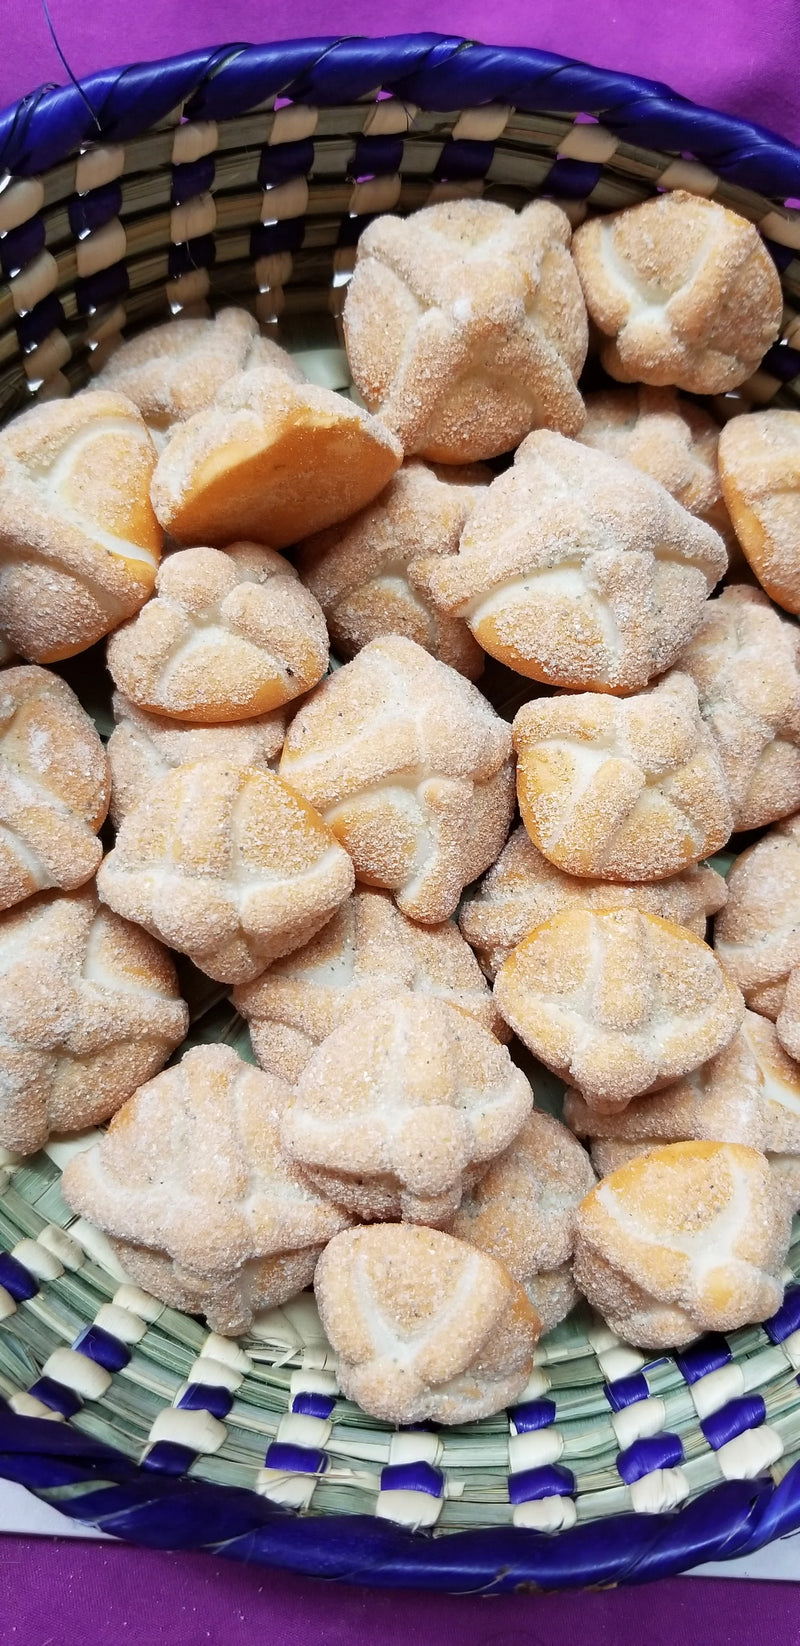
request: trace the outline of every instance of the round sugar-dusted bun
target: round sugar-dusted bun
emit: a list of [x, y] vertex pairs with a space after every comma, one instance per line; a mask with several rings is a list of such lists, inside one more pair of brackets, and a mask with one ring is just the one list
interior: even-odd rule
[[627, 908], [600, 912], [567, 907], [533, 932], [516, 948], [497, 974], [493, 996], [499, 1011], [529, 1049], [566, 1082], [577, 1086], [590, 1106], [606, 1114], [625, 1107], [635, 1096], [666, 1086], [705, 1062], [730, 1042], [742, 1022], [745, 1002], [710, 948], [692, 933], [660, 917]]
[[304, 581], [320, 603], [327, 620], [333, 648], [340, 658], [350, 658], [376, 637], [397, 632], [415, 641], [435, 656], [473, 680], [481, 674], [485, 654], [461, 620], [438, 612], [414, 585], [418, 560], [456, 554], [462, 530], [476, 501], [492, 478], [491, 470], [478, 465], [446, 468], [411, 459], [399, 469], [380, 496], [356, 517], [309, 539], [301, 548], [298, 563]]
[[760, 584], [777, 604], [792, 613], [800, 614], [800, 411], [777, 409], [751, 413], [731, 419], [720, 435], [719, 464], [724, 498], [745, 556]]
[[698, 689], [700, 712], [716, 743], [733, 804], [735, 831], [758, 828], [800, 809], [800, 629], [779, 615], [761, 590], [744, 585], [731, 585], [707, 604], [704, 625], [681, 655], [677, 667], [693, 678]]
[[531, 429], [544, 426], [575, 434], [583, 420], [583, 405], [576, 383], [586, 357], [588, 338], [584, 301], [569, 251], [571, 232], [567, 216], [551, 202], [532, 202], [518, 214], [495, 202], [463, 200], [439, 203], [402, 219], [387, 214], [372, 221], [360, 238], [355, 272], [347, 290], [343, 320], [350, 369], [366, 404], [394, 430], [406, 452], [440, 462], [461, 463], [494, 456], [514, 448]]
[[723, 1142], [682, 1142], [658, 1148], [616, 1170], [593, 1189], [578, 1209], [575, 1250], [575, 1275], [582, 1292], [620, 1337], [646, 1348], [681, 1346], [706, 1331], [723, 1332], [768, 1318], [780, 1305], [783, 1295], [782, 1268], [789, 1247], [791, 1216], [787, 1198], [776, 1193], [766, 1157], [752, 1148]]
[[42, 1148], [51, 1133], [74, 1132], [109, 1118], [144, 1080], [159, 1071], [188, 1031], [188, 1011], [179, 994], [174, 967], [165, 950], [148, 934], [99, 905], [93, 884], [70, 893], [45, 893], [0, 916], [0, 1146], [25, 1155]]
[[734, 861], [727, 878], [729, 900], [715, 922], [714, 948], [729, 974], [737, 981], [750, 1008], [776, 1021], [781, 1012], [790, 975], [800, 964], [800, 815], [776, 825]]
[[150, 485], [156, 459], [155, 448], [139, 411], [121, 394], [98, 391], [34, 406], [0, 432], [0, 619], [4, 636], [15, 652], [39, 664], [62, 659], [84, 650], [139, 609], [153, 589], [163, 536], [150, 502]]
[[150, 713], [134, 704], [121, 693], [115, 692], [112, 699], [115, 727], [106, 746], [111, 778], [110, 816], [116, 828], [152, 784], [174, 768], [200, 760], [222, 758], [230, 765], [267, 770], [275, 763], [283, 745], [287, 713], [281, 708], [245, 721], [214, 726], [183, 723]]
[[721, 1052], [677, 1082], [660, 1091], [633, 1100], [624, 1110], [613, 1113], [598, 1113], [575, 1089], [566, 1092], [564, 1110], [566, 1124], [580, 1137], [654, 1146], [664, 1143], [696, 1139], [746, 1144], [765, 1153], [800, 1154], [800, 1067], [782, 1049], [772, 1022], [748, 1010], [738, 1032]]
[[317, 1188], [361, 1220], [397, 1220], [434, 1225], [448, 1221], [457, 1209], [463, 1192], [516, 1137], [532, 1108], [532, 1090], [506, 1049], [478, 1022], [442, 999], [406, 992], [352, 1013], [313, 1052], [294, 1087], [294, 1100], [281, 1128], [283, 1146]]
[[402, 447], [385, 425], [337, 393], [306, 383], [297, 384], [272, 367], [237, 373], [217, 395], [213, 404], [176, 427], [158, 460], [151, 487], [153, 506], [160, 523], [180, 544], [207, 543], [222, 547], [235, 540], [265, 541], [279, 549], [349, 517], [372, 500], [384, 488], [402, 460]]
[[566, 907], [600, 909], [628, 906], [661, 916], [704, 937], [707, 919], [724, 905], [727, 894], [725, 879], [707, 864], [697, 863], [678, 874], [656, 882], [612, 882], [574, 877], [555, 866], [535, 847], [522, 825], [513, 832], [494, 866], [489, 870], [473, 898], [463, 904], [459, 917], [460, 930], [476, 953], [485, 974], [491, 979], [519, 942], [550, 917]]
[[775, 265], [752, 223], [714, 201], [680, 190], [663, 193], [619, 213], [591, 218], [578, 229], [573, 240], [573, 253], [591, 320], [605, 337], [600, 356], [608, 373], [619, 381], [674, 386], [695, 394], [721, 394], [743, 383], [754, 372], [779, 333], [783, 303], [780, 281]]
[[520, 1285], [497, 1260], [436, 1229], [385, 1224], [344, 1231], [330, 1242], [318, 1263], [314, 1279], [315, 1293], [325, 1334], [338, 1356], [337, 1377], [343, 1392], [369, 1414], [390, 1423], [412, 1424], [430, 1419], [443, 1424], [464, 1424], [504, 1409], [520, 1395], [530, 1377], [540, 1321]]
[[521, 708], [514, 721], [514, 744], [518, 754], [517, 785], [522, 820], [537, 848], [567, 873], [613, 881], [657, 880], [675, 874], [724, 845], [732, 831], [733, 813], [724, 771], [713, 737], [700, 716], [696, 684], [676, 671], [648, 691], [623, 700], [590, 693], [537, 699]]
[[280, 775], [317, 807], [352, 857], [359, 880], [394, 890], [399, 908], [411, 918], [435, 925], [453, 914], [463, 889], [496, 859], [508, 832], [514, 803], [510, 729], [474, 686], [405, 637], [391, 636], [374, 641], [322, 684], [297, 713], [288, 731], [281, 760]]
[[276, 552], [253, 543], [233, 543], [226, 552], [206, 547], [191, 548], [169, 555], [159, 570], [156, 596], [108, 642], [108, 666], [117, 686], [136, 704], [168, 718], [214, 724], [259, 716], [306, 692], [320, 680], [328, 665], [328, 637], [324, 616], [315, 598], [300, 582], [293, 566]]
[[214, 318], [179, 318], [158, 327], [151, 327], [120, 345], [108, 358], [94, 380], [95, 387], [112, 390], [128, 397], [138, 407], [149, 426], [162, 432], [211, 405], [217, 394], [236, 373], [266, 366], [281, 371], [296, 383], [305, 381], [304, 375], [287, 352], [260, 334], [256, 320], [245, 309], [229, 308], [221, 310]]
[[107, 758], [96, 729], [68, 685], [52, 672], [32, 665], [7, 668], [0, 676], [0, 909], [8, 908], [34, 893], [50, 888], [73, 889], [93, 877], [103, 853], [97, 835], [108, 810], [109, 778]]
[[271, 966], [252, 983], [235, 989], [232, 1001], [249, 1026], [254, 1051], [260, 1066], [294, 1084], [316, 1046], [337, 1028], [349, 1012], [383, 1004], [390, 996], [407, 991], [437, 997], [467, 1013], [500, 1038], [507, 1038], [508, 1030], [494, 1008], [491, 992], [470, 949], [453, 920], [427, 927], [408, 920], [397, 908], [390, 893], [359, 888], [309, 943]]
[[292, 1096], [287, 1086], [245, 1063], [225, 1045], [204, 1045], [187, 1052], [181, 1062], [140, 1087], [115, 1117], [103, 1139], [68, 1162], [61, 1185], [69, 1205], [108, 1234], [120, 1261], [132, 1280], [176, 1309], [205, 1315], [212, 1330], [232, 1335], [247, 1331], [256, 1311], [278, 1305], [311, 1283], [317, 1259], [327, 1241], [347, 1224], [346, 1215], [316, 1194], [284, 1156], [279, 1145], [280, 1119]]
[[101, 865], [98, 876], [99, 894], [108, 905], [192, 959], [209, 977], [234, 984], [255, 978], [271, 961], [305, 943], [332, 915], [354, 887], [352, 862], [313, 808], [274, 774], [216, 759], [182, 765], [152, 785], [122, 823], [114, 848]]
[[673, 387], [656, 388], [640, 384], [631, 388], [598, 391], [586, 397], [586, 419], [578, 435], [581, 442], [633, 464], [664, 486], [685, 509], [701, 518], [721, 534], [730, 554], [737, 542], [722, 495], [718, 463], [719, 427], [704, 408], [677, 394]]
[[491, 1165], [487, 1173], [463, 1199], [448, 1232], [496, 1258], [521, 1282], [542, 1321], [543, 1331], [551, 1330], [573, 1307], [579, 1296], [571, 1275], [575, 1215], [578, 1205], [594, 1184], [595, 1176], [586, 1151], [557, 1119], [534, 1109], [511, 1147]]
[[707, 596], [727, 567], [726, 549], [717, 532], [683, 508], [658, 482], [626, 462], [549, 431], [538, 431], [521, 444], [513, 467], [497, 477], [478, 500], [464, 529], [458, 555], [419, 561], [414, 583], [443, 613], [465, 620], [479, 644], [494, 657], [522, 675], [556, 686], [620, 693], [634, 692], [669, 667], [700, 625]]

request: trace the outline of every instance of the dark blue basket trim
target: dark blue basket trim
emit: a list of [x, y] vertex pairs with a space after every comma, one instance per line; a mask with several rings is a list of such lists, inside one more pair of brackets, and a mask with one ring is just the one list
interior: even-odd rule
[[629, 1485], [657, 1470], [674, 1467], [682, 1463], [684, 1459], [683, 1445], [679, 1435], [664, 1432], [655, 1436], [639, 1439], [620, 1452], [617, 1459], [617, 1468], [622, 1479]]
[[82, 1400], [77, 1393], [47, 1376], [43, 1374], [29, 1389], [28, 1393], [44, 1405], [57, 1412], [67, 1419], [73, 1417], [82, 1408]]
[[37, 1294], [40, 1288], [37, 1280], [28, 1269], [9, 1253], [0, 1252], [0, 1283], [17, 1303], [28, 1300]]
[[621, 139], [642, 147], [692, 154], [735, 183], [781, 199], [800, 195], [800, 152], [767, 129], [691, 103], [661, 83], [620, 74], [533, 49], [491, 46], [430, 33], [378, 38], [322, 38], [257, 45], [237, 44], [191, 52], [161, 61], [105, 70], [84, 79], [80, 86], [42, 87], [0, 113], [0, 167], [16, 175], [33, 175], [61, 162], [89, 139], [121, 144], [167, 118], [181, 105], [189, 118], [218, 121], [238, 116], [278, 96], [321, 106], [350, 105], [380, 87], [424, 109], [448, 111], [497, 101], [523, 110], [594, 114]]
[[230, 1411], [233, 1401], [233, 1394], [225, 1386], [190, 1382], [177, 1401], [177, 1407], [184, 1410], [207, 1411], [220, 1420], [224, 1419]]
[[800, 374], [800, 352], [787, 344], [775, 344], [769, 350], [763, 359], [761, 365], [762, 370], [772, 375], [782, 382], [787, 382], [792, 380]]
[[766, 1408], [764, 1400], [760, 1395], [755, 1394], [732, 1399], [721, 1408], [703, 1419], [700, 1426], [706, 1439], [713, 1449], [717, 1450], [729, 1441], [747, 1430], [760, 1426], [766, 1421]]
[[68, 214], [71, 230], [76, 239], [96, 230], [119, 215], [122, 205], [122, 190], [119, 182], [114, 181], [81, 195], [75, 195], [68, 204]]
[[402, 163], [404, 145], [402, 137], [360, 137], [356, 142], [354, 153], [348, 169], [351, 177], [357, 180], [382, 175], [392, 175], [398, 172]]
[[522, 1470], [509, 1474], [508, 1481], [509, 1500], [513, 1505], [555, 1495], [564, 1496], [572, 1495], [575, 1490], [575, 1478], [570, 1470], [559, 1464], [552, 1464]]
[[126, 296], [130, 288], [130, 277], [125, 263], [121, 261], [91, 275], [77, 279], [75, 283], [76, 302], [80, 314], [86, 314]]
[[142, 1468], [150, 1472], [175, 1477], [184, 1475], [195, 1460], [197, 1453], [191, 1448], [170, 1440], [160, 1440], [153, 1445], [142, 1462]]
[[729, 1363], [733, 1358], [730, 1346], [725, 1338], [718, 1334], [709, 1334], [674, 1355], [675, 1362], [687, 1383], [692, 1385], [703, 1377]]
[[649, 1398], [649, 1387], [643, 1373], [639, 1372], [613, 1380], [605, 1385], [604, 1393], [613, 1411], [619, 1411], [631, 1405]]
[[800, 1286], [794, 1286], [786, 1291], [781, 1308], [767, 1321], [763, 1323], [763, 1329], [774, 1343], [782, 1342], [795, 1331], [800, 1329]]
[[347, 248], [355, 246], [358, 242], [366, 227], [374, 218], [378, 214], [370, 213], [343, 217], [340, 221], [337, 242], [337, 248]]
[[174, 165], [172, 169], [172, 201], [174, 205], [179, 205], [188, 200], [211, 189], [215, 176], [215, 161], [212, 154], [193, 162]]
[[509, 1412], [517, 1434], [535, 1431], [552, 1424], [556, 1417], [556, 1406], [554, 1401], [544, 1398], [520, 1403]]
[[35, 217], [4, 234], [0, 240], [0, 266], [5, 277], [10, 278], [29, 263], [41, 250], [45, 243], [45, 225], [41, 218]]
[[549, 1589], [653, 1580], [706, 1561], [743, 1556], [800, 1527], [800, 1463], [795, 1464], [776, 1487], [768, 1477], [721, 1483], [676, 1512], [658, 1516], [626, 1514], [576, 1526], [556, 1536], [506, 1526], [426, 1538], [372, 1516], [298, 1516], [245, 1489], [217, 1487], [193, 1478], [177, 1480], [146, 1470], [76, 1429], [18, 1416], [0, 1408], [0, 1476], [40, 1490], [66, 1485], [94, 1486], [74, 1498], [60, 1497], [59, 1508], [76, 1520], [97, 1524], [111, 1534], [162, 1549], [204, 1549], [236, 1559], [369, 1586], [412, 1587], [475, 1593], [512, 1592], [523, 1584]]
[[41, 343], [53, 330], [63, 326], [65, 319], [64, 311], [61, 302], [52, 292], [25, 314], [17, 319], [16, 328], [20, 346], [25, 350]]
[[168, 261], [169, 277], [173, 279], [199, 269], [212, 267], [216, 258], [216, 245], [213, 235], [208, 234], [178, 244], [172, 245], [169, 250]]
[[401, 1490], [418, 1491], [437, 1498], [442, 1497], [444, 1492], [444, 1478], [441, 1472], [425, 1461], [414, 1461], [404, 1464], [388, 1465], [383, 1468], [381, 1474], [381, 1491]]
[[265, 188], [283, 183], [297, 177], [305, 177], [312, 171], [314, 159], [314, 145], [310, 139], [306, 139], [265, 147], [262, 152], [257, 181]]
[[250, 240], [250, 253], [253, 260], [285, 252], [294, 252], [302, 247], [305, 234], [305, 224], [303, 218], [294, 218], [257, 226], [252, 230]]
[[128, 1364], [131, 1358], [131, 1350], [125, 1343], [95, 1324], [90, 1324], [82, 1330], [71, 1346], [111, 1373], [117, 1373]]
[[330, 1417], [334, 1409], [336, 1402], [335, 1398], [313, 1391], [301, 1391], [293, 1396], [291, 1403], [291, 1412], [312, 1416], [319, 1419], [326, 1420]]
[[474, 140], [457, 139], [444, 144], [435, 167], [434, 176], [437, 180], [466, 181], [484, 178], [488, 172], [494, 156], [494, 143]]
[[267, 1449], [265, 1460], [265, 1467], [290, 1473], [307, 1474], [319, 1474], [326, 1471], [328, 1464], [327, 1455], [322, 1451], [291, 1443], [275, 1441]]

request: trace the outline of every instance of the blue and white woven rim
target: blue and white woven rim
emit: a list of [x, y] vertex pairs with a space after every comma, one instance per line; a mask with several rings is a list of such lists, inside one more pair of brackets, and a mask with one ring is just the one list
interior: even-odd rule
[[[0, 1476], [51, 1496], [65, 1513], [130, 1541], [162, 1548], [198, 1549], [309, 1574], [369, 1585], [483, 1593], [645, 1581], [674, 1574], [702, 1561], [742, 1556], [800, 1527], [800, 1462], [776, 1486], [768, 1476], [724, 1481], [670, 1514], [625, 1514], [552, 1533], [519, 1527], [448, 1533], [437, 1537], [364, 1515], [299, 1516], [250, 1491], [213, 1485], [182, 1473], [192, 1463], [172, 1441], [159, 1442], [143, 1466], [67, 1425], [20, 1415], [0, 1400]], [[382, 90], [424, 109], [444, 111], [501, 104], [528, 111], [594, 115], [620, 140], [700, 161], [728, 181], [794, 207], [800, 192], [800, 150], [759, 127], [690, 103], [667, 87], [532, 50], [490, 46], [424, 33], [376, 39], [315, 39], [264, 45], [230, 45], [150, 63], [110, 69], [67, 88], [42, 87], [0, 114], [0, 169], [9, 177], [32, 177], [61, 163], [91, 141], [125, 142], [175, 117], [176, 108], [191, 120], [229, 120], [278, 98], [326, 106], [354, 103]], [[126, 1346], [90, 1325], [72, 1347], [76, 1356], [113, 1370]], [[742, 1398], [725, 1407], [725, 1431], [711, 1440], [716, 1447], [764, 1422], [764, 1412]], [[567, 1490], [551, 1464], [515, 1481], [526, 1497]], [[765, 1329], [774, 1343], [795, 1336], [800, 1290]], [[42, 1376], [41, 1404], [68, 1418], [71, 1389]], [[5, 1281], [22, 1302], [38, 1284], [7, 1254]], [[654, 1442], [644, 1439], [628, 1449], [649, 1448], [647, 1458], [630, 1459], [635, 1475], [675, 1462], [671, 1454], [650, 1456]], [[397, 1466], [385, 1488], [433, 1491], [430, 1479], [407, 1478], [410, 1466]], [[693, 1347], [687, 1380], [709, 1374], [711, 1343]], [[630, 1378], [618, 1380], [621, 1404], [647, 1397]], [[530, 1410], [528, 1428], [552, 1421], [552, 1414]], [[180, 1405], [198, 1407], [191, 1383]], [[277, 1467], [274, 1441], [266, 1463]], [[207, 1389], [199, 1407], [210, 1412]]]

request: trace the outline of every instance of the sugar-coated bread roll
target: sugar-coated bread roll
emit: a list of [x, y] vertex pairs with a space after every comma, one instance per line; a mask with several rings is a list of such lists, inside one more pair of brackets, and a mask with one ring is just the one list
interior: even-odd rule
[[572, 1275], [575, 1214], [579, 1203], [594, 1185], [595, 1175], [586, 1152], [564, 1125], [551, 1116], [535, 1109], [512, 1144], [465, 1197], [447, 1232], [496, 1258], [520, 1281], [540, 1317], [544, 1332], [553, 1328], [577, 1302], [578, 1294]]
[[172, 1307], [205, 1316], [212, 1330], [232, 1335], [247, 1331], [257, 1310], [274, 1307], [310, 1284], [317, 1259], [327, 1241], [347, 1224], [346, 1215], [316, 1194], [281, 1152], [278, 1138], [281, 1114], [292, 1098], [288, 1087], [241, 1060], [229, 1046], [203, 1045], [186, 1053], [181, 1062], [142, 1086], [117, 1114], [100, 1142], [69, 1160], [61, 1182], [67, 1203], [110, 1235], [119, 1260], [133, 1281]]
[[635, 691], [669, 667], [700, 625], [707, 596], [726, 568], [728, 555], [717, 532], [683, 508], [658, 482], [626, 462], [547, 430], [529, 435], [517, 452], [513, 467], [496, 478], [475, 506], [463, 532], [458, 555], [418, 562], [415, 583], [443, 613], [465, 620], [480, 646], [520, 674], [557, 686], [620, 693]]
[[510, 730], [474, 686], [405, 637], [390, 636], [370, 643], [353, 660], [322, 683], [290, 724], [281, 760], [280, 775], [317, 807], [353, 860], [359, 880], [392, 889], [404, 914], [427, 923], [440, 923], [454, 912], [463, 888], [495, 860], [507, 834], [514, 804]]
[[116, 828], [152, 784], [174, 768], [203, 759], [223, 759], [230, 765], [270, 769], [279, 756], [285, 736], [286, 714], [282, 708], [245, 721], [214, 726], [185, 723], [150, 713], [134, 704], [121, 693], [115, 692], [112, 699], [115, 727], [106, 746], [111, 778], [110, 816]]
[[393, 1220], [434, 1225], [448, 1221], [457, 1209], [463, 1192], [516, 1137], [532, 1108], [531, 1087], [506, 1050], [482, 1025], [442, 999], [406, 992], [350, 1014], [313, 1052], [294, 1087], [294, 1101], [283, 1122], [281, 1137], [284, 1148], [316, 1188], [361, 1220]]
[[225, 308], [213, 318], [177, 318], [164, 325], [149, 328], [121, 344], [104, 363], [94, 380], [94, 386], [126, 395], [138, 407], [149, 427], [162, 432], [211, 405], [217, 394], [236, 373], [266, 366], [282, 371], [294, 382], [304, 382], [304, 375], [288, 353], [272, 341], [260, 335], [257, 320], [243, 308]]
[[242, 985], [232, 994], [235, 1007], [248, 1023], [255, 1056], [263, 1068], [294, 1084], [317, 1045], [337, 1028], [349, 1012], [383, 1004], [394, 995], [410, 990], [427, 998], [433, 996], [467, 1013], [501, 1039], [509, 1033], [494, 1007], [491, 992], [470, 949], [452, 920], [426, 927], [405, 918], [387, 892], [359, 888], [307, 945], [267, 968], [253, 983]]
[[406, 451], [438, 462], [461, 463], [493, 456], [514, 448], [532, 428], [544, 426], [575, 434], [583, 419], [583, 405], [576, 383], [586, 357], [588, 337], [585, 308], [569, 249], [571, 233], [567, 216], [551, 202], [535, 201], [518, 214], [498, 203], [465, 199], [435, 204], [404, 219], [386, 214], [375, 219], [360, 237], [355, 273], [348, 287], [343, 319], [350, 370], [366, 404], [394, 430]]
[[430, 1419], [443, 1424], [462, 1424], [498, 1412], [518, 1399], [530, 1376], [540, 1323], [520, 1284], [495, 1259], [436, 1229], [385, 1224], [344, 1231], [330, 1242], [316, 1268], [315, 1293], [325, 1334], [338, 1355], [337, 1376], [343, 1392], [369, 1414], [390, 1423], [415, 1424]]
[[712, 951], [694, 934], [656, 916], [629, 908], [599, 912], [567, 907], [533, 932], [516, 948], [497, 974], [493, 996], [500, 1013], [533, 1053], [565, 1081], [578, 1087], [589, 1105], [606, 1114], [626, 1107], [633, 1098], [667, 1085], [708, 1060], [730, 1042], [742, 1022], [745, 1002]]
[[50, 888], [73, 889], [91, 878], [103, 857], [97, 834], [106, 816], [109, 799], [108, 761], [98, 734], [68, 684], [49, 671], [32, 665], [7, 668], [0, 677], [0, 909], [8, 908], [36, 892]]
[[40, 664], [62, 659], [84, 650], [140, 608], [153, 589], [163, 536], [150, 502], [150, 485], [156, 461], [155, 447], [138, 410], [121, 394], [95, 391], [67, 400], [46, 401], [33, 407], [0, 432], [0, 624], [4, 638], [18, 654]]
[[721, 1142], [683, 1142], [656, 1149], [616, 1170], [593, 1189], [577, 1211], [575, 1275], [587, 1298], [624, 1340], [649, 1348], [679, 1347], [706, 1331], [723, 1332], [768, 1318], [781, 1304], [783, 1293], [781, 1271], [789, 1247], [791, 1216], [787, 1199], [776, 1192], [766, 1157], [749, 1147]]
[[492, 978], [520, 941], [564, 907], [602, 909], [627, 906], [660, 916], [705, 937], [707, 918], [723, 907], [727, 894], [725, 879], [707, 864], [699, 863], [658, 882], [613, 882], [575, 877], [556, 867], [534, 845], [523, 826], [514, 830], [496, 863], [489, 870], [473, 897], [463, 903], [459, 917], [460, 930], [476, 953], [486, 975]]
[[114, 848], [102, 864], [97, 878], [100, 895], [109, 906], [190, 957], [209, 977], [234, 984], [255, 978], [271, 961], [299, 947], [324, 925], [354, 887], [352, 862], [313, 808], [274, 774], [216, 759], [180, 766], [153, 785], [123, 821]]
[[[800, 962], [800, 814], [775, 826], [735, 859], [728, 875], [728, 903], [715, 922], [714, 947], [725, 967], [741, 988], [750, 1008], [778, 1022], [780, 1034], [788, 983]], [[795, 990], [788, 1006], [789, 1018], [794, 1017]]]
[[518, 755], [517, 786], [522, 819], [536, 847], [569, 874], [612, 880], [657, 880], [676, 874], [726, 844], [734, 818], [724, 770], [714, 739], [699, 713], [697, 687], [688, 676], [675, 671], [649, 690], [623, 700], [592, 693], [541, 698], [521, 707], [514, 721], [514, 744]]
[[717, 746], [733, 804], [735, 830], [750, 830], [775, 821], [800, 809], [800, 629], [780, 616], [761, 591], [746, 585], [730, 585], [708, 603], [703, 626], [678, 659], [678, 668], [693, 678], [698, 689], [700, 712]]
[[187, 1032], [189, 1012], [179, 994], [174, 968], [168, 954], [150, 935], [99, 905], [93, 884], [70, 893], [45, 893], [0, 916], [0, 1145], [23, 1155], [43, 1147], [51, 1133], [73, 1132], [105, 1120], [117, 1110], [141, 1083], [159, 1071]]
[[680, 190], [663, 193], [615, 214], [591, 218], [578, 229], [573, 240], [573, 253], [591, 319], [605, 337], [600, 359], [611, 376], [621, 381], [676, 386], [695, 394], [720, 394], [736, 387], [755, 371], [766, 351], [779, 335], [783, 303], [780, 279], [772, 259], [752, 223], [714, 201]]
[[800, 614], [800, 411], [775, 409], [734, 417], [720, 435], [719, 462], [724, 498], [745, 556], [760, 584], [777, 604], [793, 614]]
[[349, 659], [373, 639], [391, 633], [402, 633], [472, 680], [482, 672], [485, 655], [462, 620], [438, 612], [415, 585], [417, 562], [430, 557], [454, 554], [471, 509], [493, 476], [490, 470], [479, 465], [464, 467], [430, 466], [418, 460], [408, 460], [374, 502], [351, 519], [314, 536], [301, 546], [298, 563], [303, 580], [319, 601], [327, 620], [333, 648], [339, 658]]
[[169, 555], [159, 570], [155, 595], [135, 618], [110, 638], [107, 664], [117, 686], [132, 702], [163, 716], [199, 723], [238, 721], [261, 715], [308, 691], [323, 676], [328, 664], [328, 637], [324, 616], [314, 596], [300, 582], [293, 566], [276, 552], [253, 543], [233, 543], [226, 552], [206, 547], [191, 548]]
[[634, 387], [598, 391], [586, 397], [586, 418], [577, 438], [585, 444], [632, 463], [663, 485], [685, 509], [701, 518], [721, 534], [730, 554], [738, 544], [722, 495], [718, 461], [719, 427], [706, 410], [669, 387], [657, 388], [641, 384]]
[[702, 1140], [742, 1143], [767, 1153], [800, 1154], [800, 1066], [785, 1053], [778, 1040], [774, 1025], [764, 1017], [746, 1010], [741, 1028], [721, 1052], [680, 1080], [662, 1090], [633, 1100], [624, 1110], [602, 1114], [588, 1104], [577, 1090], [566, 1092], [564, 1110], [566, 1124], [580, 1137], [643, 1144], [650, 1147], [675, 1141]]
[[402, 446], [384, 424], [337, 393], [308, 383], [294, 383], [282, 372], [269, 367], [238, 373], [217, 395], [213, 404], [176, 427], [159, 458], [151, 486], [153, 506], [161, 525], [181, 544], [206, 543], [223, 547], [235, 540], [256, 540], [281, 548], [349, 517], [370, 502], [386, 485], [402, 460]]

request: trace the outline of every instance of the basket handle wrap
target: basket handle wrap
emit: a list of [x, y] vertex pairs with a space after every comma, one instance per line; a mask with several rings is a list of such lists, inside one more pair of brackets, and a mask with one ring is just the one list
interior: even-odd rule
[[800, 151], [766, 129], [688, 101], [663, 84], [593, 67], [534, 49], [484, 45], [433, 33], [370, 38], [318, 38], [258, 45], [234, 44], [201, 50], [159, 61], [105, 70], [85, 78], [78, 86], [42, 87], [0, 113], [0, 164], [7, 174], [27, 177], [49, 169], [89, 141], [125, 142], [182, 110], [190, 118], [223, 121], [279, 96], [323, 106], [353, 102], [381, 88], [422, 107], [445, 112], [497, 101], [524, 110], [595, 114], [616, 136], [637, 146], [692, 154], [726, 179], [778, 199], [800, 196]]

